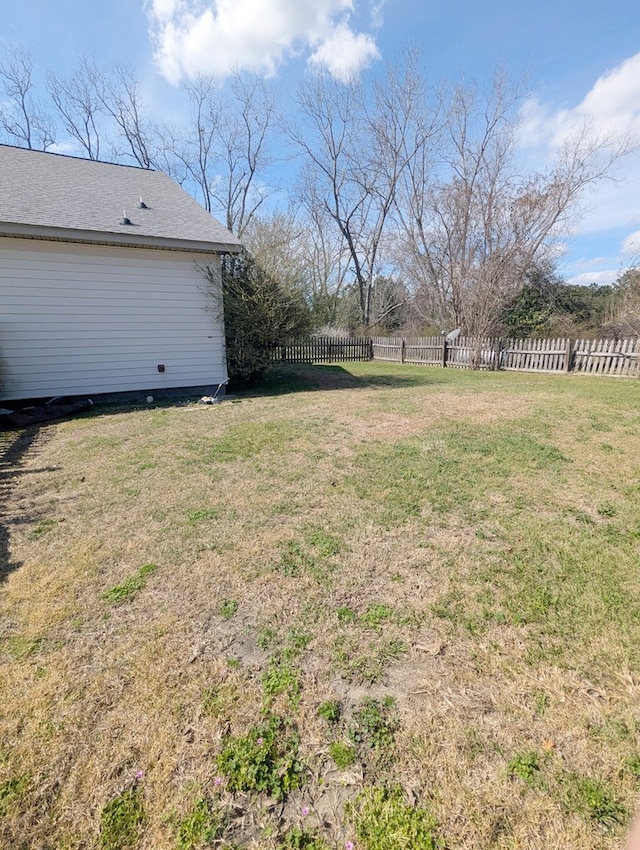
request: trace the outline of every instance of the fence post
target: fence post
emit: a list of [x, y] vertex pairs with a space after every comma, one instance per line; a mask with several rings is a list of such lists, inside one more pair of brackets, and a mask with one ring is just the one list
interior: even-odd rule
[[565, 348], [563, 363], [563, 372], [567, 373], [571, 370], [572, 348], [572, 341], [569, 337], [566, 341]]
[[446, 368], [447, 364], [447, 357], [448, 349], [446, 336], [442, 336], [442, 353], [441, 364], [442, 368]]
[[405, 361], [406, 349], [406, 342], [404, 338], [402, 338], [401, 341], [401, 362], [403, 365]]
[[368, 344], [368, 348], [369, 360], [373, 360], [374, 356], [373, 339], [369, 337]]
[[506, 341], [500, 338], [497, 341], [495, 354], [494, 369], [497, 371], [501, 371], [503, 366], [503, 362], [504, 356], [503, 352], [506, 347]]

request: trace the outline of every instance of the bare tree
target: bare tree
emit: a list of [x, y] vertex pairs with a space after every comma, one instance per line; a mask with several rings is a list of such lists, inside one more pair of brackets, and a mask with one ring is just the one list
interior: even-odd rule
[[119, 139], [124, 143], [124, 148], [116, 142], [112, 143], [112, 155], [115, 160], [131, 159], [144, 168], [150, 169], [155, 167], [158, 156], [158, 129], [147, 118], [145, 105], [140, 92], [140, 80], [136, 77], [134, 69], [127, 65], [116, 65], [110, 73], [102, 72], [94, 66], [92, 84], [99, 102], [107, 115], [112, 119], [116, 126]]
[[46, 150], [55, 144], [55, 135], [52, 122], [35, 99], [33, 93], [33, 60], [21, 47], [10, 47], [0, 64], [0, 82], [5, 97], [0, 99], [0, 126], [13, 144], [30, 149]]
[[241, 236], [272, 192], [267, 177], [269, 169], [275, 160], [270, 151], [270, 141], [275, 128], [275, 100], [266, 82], [256, 76], [242, 76], [237, 72], [232, 78], [229, 90], [225, 92], [218, 81], [212, 76], [200, 76], [182, 85], [191, 106], [189, 119], [183, 131], [174, 136], [172, 153], [187, 177], [189, 183], [208, 211], [217, 212], [236, 235]]
[[628, 141], [595, 136], [587, 126], [580, 128], [558, 151], [554, 164], [542, 173], [524, 174], [515, 156], [521, 93], [498, 74], [486, 99], [476, 88], [457, 87], [450, 100], [442, 139], [441, 162], [437, 175], [423, 171], [419, 159], [412, 162], [400, 209], [406, 239], [403, 243], [405, 267], [417, 283], [426, 315], [444, 328], [457, 327], [477, 338], [495, 331], [503, 306], [521, 287], [529, 270], [552, 261], [557, 245], [577, 219], [584, 190], [610, 175], [617, 160], [629, 149]]
[[219, 161], [216, 145], [220, 119], [220, 100], [219, 87], [211, 76], [198, 76], [193, 82], [183, 84], [183, 88], [190, 102], [191, 112], [188, 128], [181, 143], [174, 139], [173, 148], [174, 157], [183, 164], [184, 170], [194, 185], [206, 209], [211, 213], [214, 187], [219, 179], [216, 169]]
[[309, 204], [306, 210], [304, 237], [309, 265], [309, 295], [314, 316], [318, 324], [328, 330], [343, 329], [348, 323], [349, 302], [345, 297], [349, 282], [350, 256], [341, 234], [335, 227], [335, 223], [324, 209], [320, 205]]
[[265, 180], [266, 174], [275, 160], [270, 147], [271, 136], [274, 129], [276, 114], [276, 105], [274, 95], [266, 82], [256, 75], [242, 76], [238, 72], [232, 77], [230, 95], [222, 110], [216, 131], [219, 155], [223, 164], [220, 181], [211, 187], [211, 196], [218, 208], [224, 211], [226, 226], [240, 238], [248, 224], [274, 190]]
[[96, 83], [100, 76], [94, 62], [85, 57], [71, 76], [65, 79], [50, 71], [48, 77], [48, 87], [50, 96], [68, 134], [78, 142], [89, 159], [96, 160], [100, 159], [101, 128], [100, 122], [106, 110], [100, 100]]
[[255, 216], [250, 220], [244, 230], [243, 241], [245, 248], [271, 278], [287, 288], [307, 293], [310, 289], [310, 264], [307, 252], [306, 222], [297, 217], [294, 208], [287, 211]]
[[640, 257], [637, 257], [633, 265], [624, 272], [616, 281], [613, 286], [613, 312], [611, 324], [617, 336], [640, 336]]
[[433, 120], [426, 108], [422, 80], [416, 70], [414, 57], [408, 55], [399, 69], [389, 68], [385, 79], [368, 92], [362, 79], [345, 84], [321, 74], [306, 81], [299, 90], [298, 103], [307, 122], [306, 128], [290, 130], [291, 135], [305, 156], [302, 184], [309, 208], [322, 211], [337, 228], [350, 260], [352, 276], [357, 287], [361, 325], [368, 327], [372, 321], [372, 294], [375, 278], [385, 269], [384, 244], [402, 173], [428, 142], [433, 132]]

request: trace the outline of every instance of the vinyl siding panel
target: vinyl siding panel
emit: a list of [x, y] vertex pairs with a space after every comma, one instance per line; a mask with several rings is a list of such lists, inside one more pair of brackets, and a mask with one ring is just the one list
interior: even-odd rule
[[[215, 386], [226, 378], [222, 325], [204, 279], [197, 267], [218, 262], [216, 257], [199, 256], [197, 261], [188, 253], [131, 248], [103, 247], [6, 238], [0, 239], [0, 355], [3, 367], [3, 398], [14, 399], [199, 386]], [[157, 371], [158, 363], [165, 366], [164, 374]]]

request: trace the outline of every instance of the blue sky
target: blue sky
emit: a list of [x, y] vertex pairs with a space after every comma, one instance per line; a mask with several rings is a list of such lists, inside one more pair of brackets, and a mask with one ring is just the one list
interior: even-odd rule
[[[420, 46], [432, 80], [488, 80], [500, 63], [514, 76], [526, 74], [532, 95], [527, 107], [523, 154], [540, 163], [571, 124], [590, 113], [597, 128], [640, 133], [640, 2], [612, 0], [607, 4], [573, 0], [540, 1], [524, 4], [494, 0], [483, 2], [440, 0], [110, 0], [97, 4], [81, 0], [32, 0], [22, 3], [2, 1], [0, 48], [20, 44], [32, 55], [39, 71], [70, 72], [80, 54], [93, 54], [100, 64], [123, 62], [133, 64], [144, 80], [145, 97], [158, 116], [170, 108], [177, 81], [199, 71], [224, 75], [233, 64], [262, 72], [293, 88], [308, 65], [323, 65], [338, 76], [392, 57], [410, 43]], [[588, 199], [588, 207], [558, 266], [568, 281], [610, 283], [640, 250], [640, 152], [628, 157], [619, 169], [617, 182], [604, 185]]]

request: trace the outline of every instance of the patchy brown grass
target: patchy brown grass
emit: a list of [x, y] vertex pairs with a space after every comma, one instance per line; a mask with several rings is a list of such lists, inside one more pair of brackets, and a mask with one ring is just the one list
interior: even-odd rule
[[[401, 787], [407, 804], [426, 808], [438, 823], [432, 838], [448, 848], [618, 848], [640, 788], [640, 511], [640, 407], [635, 382], [455, 372], [374, 364], [293, 370], [271, 378], [266, 391], [212, 407], [178, 405], [144, 410], [111, 410], [4, 438], [3, 479], [5, 548], [0, 597], [0, 845], [15, 848], [287, 848], [293, 826], [336, 849], [353, 840], [357, 850], [373, 850], [344, 812], [365, 786]], [[270, 717], [281, 718], [297, 736], [303, 782], [282, 795], [236, 790], [219, 768], [219, 753]], [[338, 767], [328, 753], [332, 742], [354, 743], [350, 733], [366, 699], [393, 698], [394, 742], [379, 749], [360, 742], [353, 765]], [[120, 799], [141, 801], [144, 817], [131, 833], [110, 834], [105, 812]], [[317, 714], [321, 704], [339, 703], [340, 717], [334, 724]]]

